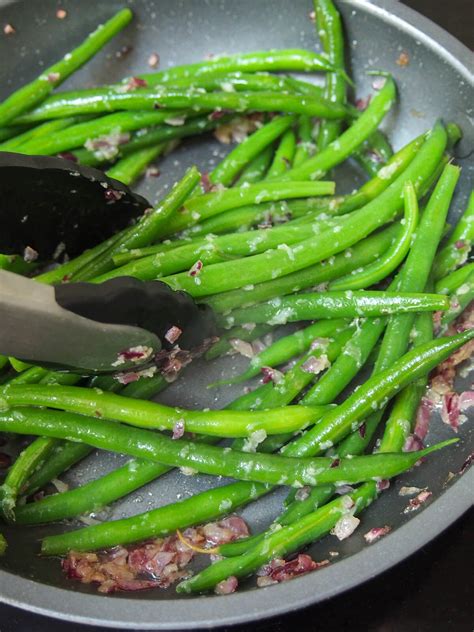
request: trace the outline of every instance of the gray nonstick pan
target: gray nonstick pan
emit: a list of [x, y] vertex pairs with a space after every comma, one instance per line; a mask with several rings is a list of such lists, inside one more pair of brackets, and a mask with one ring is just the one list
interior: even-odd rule
[[[458, 429], [460, 441], [454, 449], [445, 450], [419, 468], [397, 478], [379, 500], [363, 514], [361, 527], [342, 543], [330, 535], [308, 549], [314, 560], [327, 559], [330, 550], [339, 552], [325, 568], [288, 582], [257, 590], [254, 579], [242, 583], [237, 592], [228, 596], [178, 597], [173, 589], [99, 596], [94, 588], [65, 579], [58, 560], [38, 558], [38, 541], [43, 535], [67, 529], [69, 525], [4, 530], [9, 543], [7, 554], [0, 559], [0, 601], [65, 620], [130, 629], [188, 629], [254, 621], [321, 601], [359, 584], [389, 568], [423, 546], [469, 508], [473, 501], [474, 471], [457, 474], [474, 448], [473, 423], [466, 422]], [[63, 89], [112, 82], [147, 70], [147, 59], [153, 51], [160, 55], [161, 67], [199, 60], [209, 55], [272, 48], [315, 47], [314, 25], [307, 17], [312, 8], [310, 0], [205, 0], [61, 0], [0, 1], [0, 25], [13, 24], [18, 28], [15, 37], [0, 37], [0, 99], [30, 79], [125, 4], [135, 11], [135, 21], [90, 63], [65, 84]], [[395, 0], [341, 0], [337, 3], [343, 15], [350, 51], [350, 64], [359, 97], [369, 94], [373, 79], [364, 73], [373, 67], [393, 72], [399, 88], [399, 104], [383, 124], [396, 148], [429, 128], [438, 116], [458, 122], [465, 135], [457, 151], [463, 171], [453, 207], [454, 216], [464, 208], [472, 183], [474, 134], [471, 115], [474, 101], [471, 52], [444, 31]], [[223, 406], [241, 392], [241, 387], [223, 387], [210, 392], [205, 385], [218, 379], [224, 371], [243, 369], [245, 360], [232, 356], [207, 364], [196, 362], [159, 400], [191, 408]], [[150, 201], [156, 200], [193, 163], [206, 172], [225, 150], [211, 136], [206, 140], [188, 141], [160, 164], [161, 177], [147, 179], [135, 189]], [[178, 495], [194, 494], [211, 484], [206, 476], [185, 477], [170, 473], [165, 480], [149, 485], [110, 508], [97, 518], [116, 519], [175, 501]], [[83, 483], [123, 463], [119, 455], [94, 454], [63, 479], [73, 486]], [[284, 493], [275, 493], [241, 511], [253, 530], [263, 529], [277, 512]], [[424, 508], [409, 514], [403, 513], [409, 499], [398, 494], [402, 484], [429, 488], [433, 495]], [[434, 417], [427, 443], [451, 438], [453, 430]], [[363, 536], [370, 528], [390, 524], [393, 532], [373, 545], [367, 545]], [[358, 183], [358, 171], [346, 166], [338, 177], [348, 192]], [[403, 68], [396, 63], [402, 50], [409, 54], [410, 63]], [[67, 11], [67, 20], [56, 19], [58, 4]], [[461, 389], [467, 389], [467, 378], [459, 378]]]

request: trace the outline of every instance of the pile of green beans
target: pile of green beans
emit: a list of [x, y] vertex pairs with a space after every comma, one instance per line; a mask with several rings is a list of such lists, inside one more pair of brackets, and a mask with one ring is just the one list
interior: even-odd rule
[[[215, 311], [219, 338], [203, 355], [206, 363], [236, 351], [250, 358], [247, 367], [221, 376], [210, 388], [263, 379], [220, 410], [191, 410], [150, 401], [169, 384], [160, 372], [124, 386], [113, 375], [83, 376], [56, 372], [0, 356], [0, 433], [36, 436], [19, 454], [0, 485], [0, 519], [18, 529], [70, 519], [99, 510], [175, 469], [236, 480], [135, 516], [44, 537], [40, 549], [44, 556], [105, 549], [173, 534], [182, 529], [218, 519], [282, 486], [291, 488], [282, 510], [265, 531], [217, 547], [222, 559], [178, 584], [177, 592], [206, 592], [231, 576], [246, 578], [276, 557], [284, 557], [325, 536], [346, 513], [359, 514], [379, 496], [376, 481], [399, 475], [428, 455], [455, 442], [456, 438], [413, 452], [403, 452], [429, 381], [429, 372], [474, 338], [472, 328], [446, 337], [458, 317], [469, 315], [474, 297], [474, 263], [469, 261], [474, 235], [474, 192], [454, 229], [446, 235], [446, 220], [461, 170], [451, 163], [450, 151], [463, 134], [455, 123], [438, 123], [394, 153], [381, 125], [398, 98], [395, 78], [381, 71], [367, 107], [361, 112], [350, 103], [343, 21], [332, 0], [313, 0], [323, 55], [295, 48], [224, 56], [126, 78], [119, 84], [59, 92], [55, 88], [91, 58], [132, 20], [132, 11], [124, 8], [36, 79], [0, 102], [0, 150], [33, 155], [66, 154], [81, 164], [104, 167], [110, 177], [132, 186], [154, 162], [173, 150], [180, 139], [238, 128], [243, 118], [251, 131], [207, 174], [192, 165], [161, 200], [133, 224], [69, 261], [44, 269], [45, 262], [26, 263], [19, 255], [0, 254], [0, 267], [48, 284], [83, 281], [99, 284], [114, 277], [129, 276], [146, 281], [159, 279], [175, 290], [183, 290]], [[33, 496], [96, 449], [127, 455], [131, 459], [113, 471], [76, 488], [36, 500]], [[340, 191], [332, 168], [354, 159], [370, 178], [349, 195]], [[323, 72], [324, 87], [291, 74]], [[114, 145], [108, 154], [94, 149], [97, 139]], [[355, 486], [347, 495], [336, 496], [338, 484]], [[371, 375], [360, 384], [359, 373], [364, 366]], [[296, 490], [304, 486], [309, 489], [302, 501]], [[8, 545], [0, 532], [0, 556]], [[342, 392], [358, 380], [347, 397]]]

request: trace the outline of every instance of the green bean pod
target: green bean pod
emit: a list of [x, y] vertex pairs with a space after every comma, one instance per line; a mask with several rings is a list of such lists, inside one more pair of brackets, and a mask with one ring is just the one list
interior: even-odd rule
[[59, 442], [57, 439], [52, 439], [48, 437], [39, 437], [22, 451], [9, 471], [3, 483], [0, 487], [0, 515], [8, 522], [13, 522], [15, 518], [14, 511], [18, 495], [21, 491], [24, 484], [28, 478], [30, 473], [41, 467]]
[[210, 181], [215, 184], [222, 184], [227, 187], [232, 183], [239, 172], [278, 138], [292, 125], [295, 119], [294, 115], [277, 116], [250, 135], [241, 143], [236, 146], [213, 170], [209, 175]]
[[110, 40], [126, 26], [132, 20], [132, 12], [127, 8], [120, 11], [104, 24], [99, 26], [81, 45], [66, 55], [60, 61], [46, 69], [37, 79], [19, 89], [4, 100], [0, 105], [0, 125], [5, 125], [44, 100], [53, 90], [91, 58]]
[[474, 299], [474, 272], [471, 272], [469, 276], [463, 284], [456, 289], [454, 293], [449, 296], [449, 309], [442, 316], [440, 330], [442, 333], [446, 331], [448, 327], [468, 306]]
[[467, 208], [461, 217], [449, 238], [437, 255], [434, 266], [434, 270], [435, 280], [437, 281], [451, 271], [455, 269], [464, 263], [468, 256], [474, 240], [474, 190], [470, 196]]
[[330, 143], [321, 151], [298, 167], [292, 169], [284, 175], [285, 179], [297, 180], [321, 178], [326, 172], [347, 158], [366, 141], [378, 127], [380, 123], [391, 107], [396, 97], [396, 88], [392, 77], [387, 77], [385, 84], [375, 96], [365, 111], [353, 123], [350, 127], [337, 138]]
[[304, 49], [274, 49], [274, 50], [240, 53], [229, 56], [221, 56], [215, 57], [211, 60], [178, 66], [157, 72], [140, 75], [150, 86], [164, 84], [172, 84], [176, 80], [190, 78], [195, 81], [203, 77], [238, 72], [261, 72], [267, 71], [282, 72], [286, 71], [295, 72], [307, 72], [330, 71], [334, 69], [325, 57]]
[[123, 396], [94, 389], [73, 386], [21, 385], [10, 384], [0, 389], [0, 400], [10, 406], [47, 406], [52, 408], [124, 422], [130, 425], [149, 429], [172, 430], [177, 423], [183, 423], [187, 431], [222, 437], [245, 437], [258, 430], [264, 431], [268, 434], [276, 434], [289, 431], [296, 431], [309, 425], [321, 412], [320, 408], [296, 406], [287, 409], [286, 407], [254, 413], [245, 413], [238, 411], [195, 411], [169, 407], [158, 403], [127, 398]]
[[[324, 51], [335, 68], [344, 71], [344, 38], [341, 18], [339, 13], [331, 0], [315, 0], [314, 4], [316, 19], [317, 29]], [[332, 102], [346, 104], [346, 83], [341, 72], [327, 73], [324, 96]], [[323, 120], [319, 127], [317, 144], [320, 151], [326, 147], [340, 135], [342, 128], [341, 122]]]
[[266, 177], [269, 179], [278, 179], [280, 175], [288, 171], [293, 161], [296, 148], [296, 138], [293, 130], [289, 129], [284, 133], [276, 150], [272, 164], [270, 166]]
[[474, 262], [468, 263], [457, 269], [438, 281], [435, 286], [436, 293], [447, 294], [451, 294], [457, 290], [468, 278], [474, 270]]
[[387, 277], [398, 267], [405, 258], [410, 248], [413, 236], [417, 226], [418, 220], [418, 207], [416, 193], [412, 184], [407, 182], [404, 192], [405, 208], [404, 223], [399, 237], [384, 254], [384, 256], [364, 268], [359, 272], [339, 278], [329, 284], [329, 290], [354, 290], [363, 289], [375, 284]]
[[360, 291], [307, 293], [299, 295], [292, 295], [270, 300], [266, 303], [234, 311], [229, 315], [220, 317], [217, 322], [223, 326], [232, 326], [247, 323], [258, 323], [267, 322], [274, 325], [305, 320], [332, 318], [349, 318], [378, 316], [408, 312], [447, 310], [448, 302], [444, 295], [391, 292], [367, 291]]

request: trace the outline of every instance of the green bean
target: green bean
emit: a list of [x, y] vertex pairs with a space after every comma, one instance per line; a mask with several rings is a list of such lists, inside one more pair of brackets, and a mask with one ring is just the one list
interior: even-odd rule
[[180, 231], [202, 220], [229, 210], [249, 204], [258, 204], [269, 201], [325, 195], [330, 195], [334, 193], [334, 182], [320, 182], [316, 183], [306, 182], [264, 182], [252, 184], [247, 187], [238, 187], [192, 197], [187, 201], [184, 211], [170, 221], [160, 236], [164, 237]]
[[228, 263], [213, 264], [201, 270], [199, 277], [190, 277], [186, 275], [177, 275], [164, 279], [175, 289], [184, 289], [194, 296], [206, 296], [252, 283], [258, 283], [282, 276], [309, 266], [342, 251], [357, 242], [394, 217], [401, 205], [403, 188], [406, 181], [411, 180], [418, 191], [436, 168], [441, 158], [446, 142], [446, 133], [442, 125], [437, 123], [416, 156], [399, 177], [384, 191], [376, 198], [357, 211], [350, 214], [339, 232], [326, 231], [303, 242], [288, 251], [279, 249]]
[[[407, 386], [395, 397], [393, 405], [386, 423], [384, 432], [379, 449], [381, 452], [388, 451], [403, 445], [412, 427], [422, 397], [425, 392], [428, 381], [428, 376], [424, 376], [415, 381]], [[418, 346], [427, 342], [433, 338], [433, 321], [428, 314], [421, 314], [417, 316], [414, 330], [416, 334], [414, 338], [414, 345]]]
[[224, 326], [266, 322], [270, 324], [282, 324], [304, 320], [332, 318], [352, 318], [412, 312], [444, 310], [448, 309], [448, 302], [444, 295], [373, 291], [337, 292], [329, 292], [309, 293], [288, 296], [271, 300], [266, 303], [233, 311], [230, 315], [218, 317], [218, 323]]
[[113, 266], [112, 256], [121, 250], [145, 246], [152, 242], [169, 222], [172, 217], [180, 208], [200, 180], [200, 174], [195, 167], [190, 167], [180, 181], [176, 183], [164, 199], [149, 214], [144, 214], [136, 224], [125, 231], [118, 242], [113, 242], [110, 248], [102, 252], [74, 274], [74, 281], [89, 280], [110, 270]]
[[39, 470], [34, 471], [24, 485], [22, 492], [24, 497], [29, 496], [41, 489], [54, 478], [56, 478], [75, 464], [82, 460], [93, 451], [93, 447], [82, 443], [76, 443], [68, 441], [62, 441], [54, 440], [57, 441], [52, 453]]
[[452, 272], [437, 282], [435, 287], [436, 293], [447, 294], [451, 294], [459, 288], [467, 279], [474, 270], [474, 262], [464, 265], [460, 268]]
[[272, 164], [271, 164], [267, 174], [267, 178], [272, 179], [278, 179], [278, 177], [289, 169], [292, 163], [294, 157], [296, 146], [296, 138], [294, 132], [290, 129], [284, 133], [276, 150]]
[[28, 130], [31, 126], [20, 125], [16, 126], [9, 126], [5, 127], [0, 127], [0, 141], [6, 141], [15, 137], [23, 133]]
[[[327, 215], [332, 214], [327, 212], [327, 198], [307, 198], [305, 199], [288, 200], [277, 202], [255, 204], [241, 207], [221, 213], [216, 216], [205, 219], [185, 230], [182, 235], [190, 237], [198, 237], [210, 233], [215, 234], [243, 230], [247, 230], [261, 222], [267, 225], [269, 221], [277, 224], [286, 221], [289, 217], [300, 218], [308, 213], [319, 212]], [[331, 198], [331, 201], [337, 200], [338, 204], [340, 198]]]
[[278, 116], [249, 136], [232, 150], [209, 175], [210, 181], [215, 184], [219, 183], [227, 186], [231, 184], [235, 178], [244, 167], [285, 132], [293, 123], [296, 118], [292, 115]]
[[[430, 198], [420, 221], [416, 236], [406, 261], [397, 280], [398, 285], [403, 291], [412, 292], [422, 291], [427, 283], [438, 244], [440, 240], [453, 193], [460, 174], [460, 168], [447, 164]], [[414, 316], [406, 314], [389, 319], [386, 332], [382, 344], [381, 355], [387, 357], [389, 364], [399, 357], [408, 343], [410, 333], [414, 320]]]
[[467, 307], [474, 299], [474, 272], [471, 272], [469, 276], [466, 280], [454, 293], [450, 295], [449, 299], [450, 305], [448, 311], [442, 315], [441, 322], [441, 332], [446, 331], [448, 325], [454, 321]]
[[211, 360], [224, 354], [233, 349], [232, 340], [252, 341], [268, 333], [272, 330], [272, 327], [264, 324], [250, 328], [242, 327], [236, 327], [229, 330], [220, 335], [219, 340], [206, 352], [205, 357], [206, 360]]
[[340, 320], [324, 321], [317, 322], [279, 339], [270, 346], [251, 358], [248, 369], [240, 375], [228, 380], [221, 380], [209, 386], [215, 386], [225, 384], [233, 384], [245, 381], [259, 374], [263, 366], [274, 367], [286, 362], [297, 355], [306, 352], [317, 338], [326, 338], [335, 335], [348, 326], [348, 321], [341, 319]]
[[127, 8], [120, 11], [103, 25], [99, 26], [81, 45], [66, 55], [59, 62], [48, 68], [36, 79], [18, 90], [5, 99], [0, 106], [0, 125], [5, 125], [44, 100], [52, 91], [56, 87], [97, 53], [103, 46], [126, 26], [132, 18], [132, 12]]
[[426, 139], [426, 135], [421, 135], [406, 145], [395, 154], [387, 162], [372, 179], [367, 182], [357, 191], [346, 198], [341, 204], [336, 207], [337, 214], [344, 214], [350, 212], [359, 208], [375, 198], [388, 188], [389, 185], [409, 166]]
[[[458, 169], [446, 166], [425, 210], [409, 254], [401, 271], [394, 283], [400, 291], [414, 291], [425, 289], [438, 243], [441, 236], [450, 201], [459, 173]], [[389, 319], [387, 327], [375, 365], [374, 374], [389, 367], [402, 355], [408, 346], [414, 320], [412, 316], [400, 314]], [[341, 454], [359, 453], [368, 445], [383, 415], [383, 410], [379, 410], [371, 415], [366, 421], [363, 433], [355, 432], [342, 443], [339, 450]]]
[[301, 115], [298, 120], [297, 139], [297, 144], [292, 166], [297, 167], [314, 154], [315, 149], [315, 145], [313, 141], [311, 120], [309, 116], [305, 115]]
[[159, 374], [151, 377], [142, 377], [135, 382], [129, 383], [122, 389], [121, 394], [123, 396], [138, 399], [150, 399], [166, 388], [168, 383], [163, 376]]
[[240, 91], [295, 92], [294, 87], [290, 84], [285, 76], [266, 73], [255, 73], [257, 74], [238, 72], [228, 73], [212, 74], [208, 76], [194, 77], [187, 77], [174, 80], [166, 85], [173, 89], [180, 88], [194, 88], [203, 89], [207, 91], [219, 90], [227, 92]]
[[7, 546], [7, 542], [4, 536], [0, 533], [0, 556], [4, 555], [6, 551], [8, 544]]
[[320, 178], [329, 170], [350, 156], [378, 127], [385, 115], [390, 109], [395, 99], [396, 93], [395, 82], [388, 76], [384, 86], [372, 100], [368, 107], [352, 125], [336, 139], [331, 142], [327, 147], [313, 157], [309, 159], [298, 167], [292, 169], [285, 174], [283, 178], [293, 180], [316, 179]]
[[223, 56], [215, 57], [211, 60], [178, 66], [154, 73], [140, 75], [150, 86], [162, 84], [170, 84], [174, 81], [190, 77], [194, 81], [217, 74], [240, 72], [257, 72], [268, 71], [281, 72], [285, 71], [304, 72], [330, 71], [333, 69], [329, 61], [324, 57], [304, 49], [276, 49], [274, 50], [241, 53], [229, 56]]
[[[244, 482], [240, 482], [214, 488], [177, 502], [128, 518], [100, 524], [55, 536], [49, 536], [43, 539], [41, 549], [42, 555], [54, 555], [67, 554], [71, 549], [85, 551], [97, 549], [103, 549], [120, 544], [125, 544], [173, 533], [179, 524], [179, 528], [185, 528], [194, 524], [200, 524], [227, 514], [235, 510], [238, 506], [249, 502], [249, 490], [254, 486]], [[252, 499], [257, 499], [259, 495], [256, 487]], [[261, 494], [267, 491], [264, 485]]]
[[131, 460], [126, 464], [99, 479], [67, 492], [46, 497], [38, 501], [17, 507], [14, 515], [16, 524], [39, 524], [74, 517], [87, 512], [98, 511], [117, 498], [117, 490], [120, 489], [120, 495], [123, 496], [135, 490], [167, 472], [171, 468], [152, 462]]
[[474, 240], [474, 192], [471, 192], [467, 208], [459, 220], [452, 233], [436, 257], [434, 268], [435, 281], [437, 281], [464, 263], [468, 256]]
[[329, 289], [334, 290], [354, 290], [366, 288], [377, 283], [393, 272], [401, 263], [405, 258], [408, 253], [412, 242], [412, 238], [418, 222], [418, 207], [416, 193], [412, 184], [407, 182], [404, 189], [405, 212], [403, 229], [401, 231], [399, 239], [395, 241], [381, 258], [365, 267], [359, 272], [341, 277], [329, 283]]
[[[94, 279], [95, 283], [119, 276], [131, 276], [144, 280], [154, 279], [187, 270], [199, 260], [204, 264], [211, 264], [261, 252], [277, 247], [280, 243], [295, 244], [321, 230], [336, 223], [342, 223], [339, 219], [300, 225], [285, 224], [275, 228], [258, 230], [219, 236], [210, 235], [203, 242], [193, 243], [179, 247], [169, 251], [155, 253], [158, 248], [152, 247], [141, 249], [142, 254], [147, 255], [115, 269]], [[115, 257], [115, 264], [119, 259]]]
[[243, 480], [300, 487], [305, 484], [314, 485], [344, 481], [355, 483], [379, 477], [386, 478], [400, 473], [412, 465], [422, 456], [431, 452], [433, 447], [418, 453], [370, 455], [340, 461], [336, 467], [331, 457], [305, 458], [258, 453], [244, 453], [211, 445], [199, 444], [184, 440], [177, 441], [146, 430], [136, 428], [132, 429], [103, 419], [95, 419], [69, 413], [33, 409], [24, 407], [0, 413], [0, 429], [8, 432], [31, 433], [84, 442], [99, 448], [132, 455], [171, 466], [192, 467], [203, 473], [228, 476]]
[[128, 111], [162, 109], [192, 109], [196, 111], [230, 110], [238, 112], [254, 111], [267, 112], [277, 111], [289, 113], [304, 114], [332, 119], [339, 119], [347, 116], [347, 108], [328, 102], [324, 98], [313, 95], [303, 98], [299, 95], [277, 92], [202, 92], [159, 87], [139, 89], [132, 91], [119, 91], [108, 88], [97, 88], [64, 94], [59, 93], [50, 97], [34, 110], [16, 120], [20, 123], [27, 123], [79, 114], [98, 114], [123, 110]]
[[161, 144], [151, 147], [137, 150], [120, 160], [108, 170], [107, 175], [129, 186], [134, 182], [142, 175], [153, 160], [162, 154], [166, 146], [165, 144]]
[[352, 507], [354, 512], [358, 513], [373, 500], [372, 489], [376, 485], [371, 483], [360, 488], [351, 494], [348, 501], [348, 496], [343, 496], [325, 505], [316, 511], [307, 515], [298, 521], [271, 532], [253, 547], [242, 555], [226, 558], [206, 568], [196, 575], [181, 582], [177, 587], [177, 593], [204, 592], [230, 576], [244, 577], [255, 571], [265, 563], [276, 557], [284, 557], [289, 554], [327, 533], [342, 516]]
[[235, 186], [241, 186], [245, 184], [253, 184], [262, 180], [264, 177], [273, 158], [273, 146], [271, 144], [253, 158], [241, 172], [235, 183]]
[[44, 368], [36, 366], [31, 366], [31, 367], [21, 372], [11, 379], [10, 383], [19, 384], [32, 384], [37, 383], [44, 377], [48, 374], [48, 370]]
[[[119, 139], [120, 134], [162, 124], [170, 117], [176, 116], [176, 112], [160, 110], [152, 112], [119, 112], [77, 124], [50, 136], [35, 139], [26, 144], [22, 148], [23, 153], [43, 155], [49, 155], [65, 151], [73, 150], [85, 144], [87, 141], [105, 136], [115, 136]], [[117, 155], [122, 147], [117, 146]], [[185, 113], [180, 111], [180, 115]], [[102, 162], [98, 159], [98, 163]]]
[[[155, 126], [147, 130], [140, 130], [134, 134], [130, 141], [122, 145], [117, 148], [117, 155], [126, 157], [135, 151], [155, 146], [167, 141], [174, 141], [214, 129], [218, 124], [218, 121], [210, 119], [207, 117], [198, 117], [187, 120], [182, 124], [178, 125], [167, 124], [159, 126]], [[94, 166], [98, 166], [107, 161], [108, 151], [105, 155], [102, 151], [93, 151], [81, 148], [82, 149], [75, 149], [73, 153], [79, 163]], [[231, 117], [223, 117], [219, 122], [224, 122]], [[165, 121], [171, 121], [172, 117], [168, 117]], [[176, 120], [182, 120], [178, 116]]]
[[[336, 69], [344, 70], [344, 39], [341, 18], [339, 13], [331, 0], [315, 0], [314, 5], [316, 17], [317, 30], [324, 50], [329, 60]], [[341, 73], [327, 73], [324, 96], [331, 102], [345, 104], [346, 100], [346, 83]], [[320, 151], [337, 139], [342, 130], [341, 123], [324, 120], [320, 123], [317, 144]]]
[[374, 177], [393, 155], [393, 151], [388, 141], [383, 133], [377, 129], [372, 135], [354, 155], [355, 159], [362, 167], [370, 177]]
[[21, 491], [23, 485], [33, 471], [40, 468], [60, 441], [46, 437], [39, 437], [22, 451], [9, 471], [3, 483], [0, 487], [0, 513], [7, 522], [13, 522], [15, 518], [14, 511], [18, 495]]
[[26, 262], [22, 256], [14, 254], [10, 255], [0, 254], [0, 269], [10, 271], [19, 274], [26, 275], [34, 271], [36, 267], [36, 262]]
[[79, 117], [68, 117], [70, 118], [65, 118], [46, 122], [30, 129], [15, 137], [2, 143], [0, 146], [0, 151], [17, 151], [20, 147], [23, 154], [23, 147], [26, 142], [30, 142], [34, 139], [40, 138], [54, 134], [61, 130], [69, 127], [76, 123]]
[[399, 232], [399, 227], [393, 224], [381, 232], [372, 235], [362, 240], [349, 249], [324, 262], [319, 263], [277, 279], [256, 284], [253, 290], [245, 291], [245, 297], [240, 289], [225, 292], [204, 298], [203, 301], [210, 305], [216, 312], [225, 312], [236, 307], [242, 307], [319, 285], [331, 280], [350, 273], [376, 260], [393, 242]]
[[308, 425], [320, 412], [318, 408], [297, 406], [290, 409], [285, 408], [263, 411], [259, 413], [243, 413], [239, 411], [195, 411], [169, 407], [157, 403], [127, 398], [117, 394], [74, 386], [19, 385], [9, 384], [0, 390], [0, 399], [10, 406], [25, 405], [47, 406], [66, 411], [99, 416], [139, 427], [164, 430], [173, 430], [175, 424], [184, 422], [187, 431], [222, 437], [244, 437], [258, 430], [264, 430], [269, 434], [298, 430]]

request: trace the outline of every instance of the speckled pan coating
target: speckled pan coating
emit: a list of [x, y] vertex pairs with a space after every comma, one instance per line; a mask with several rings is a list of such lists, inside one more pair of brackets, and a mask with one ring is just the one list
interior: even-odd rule
[[[352, 537], [341, 543], [331, 536], [309, 548], [315, 559], [325, 559], [330, 549], [339, 551], [338, 561], [314, 573], [287, 583], [256, 590], [252, 580], [232, 596], [177, 598], [174, 589], [103, 597], [90, 588], [63, 579], [57, 561], [37, 559], [37, 538], [62, 526], [8, 531], [9, 552], [0, 562], [0, 599], [7, 603], [66, 620], [133, 629], [190, 629], [256, 620], [316, 603], [363, 582], [407, 557], [441, 532], [473, 503], [474, 470], [444, 487], [449, 472], [457, 472], [473, 447], [472, 424], [465, 423], [458, 434], [463, 440], [460, 446], [440, 452], [421, 467], [399, 478], [374, 506], [363, 514], [361, 526]], [[69, 12], [65, 21], [56, 19], [57, 0], [25, 0], [21, 2], [0, 1], [0, 24], [11, 23], [17, 28], [17, 35], [0, 37], [0, 98], [38, 73], [42, 62], [49, 63], [126, 3], [134, 9], [138, 19], [85, 68], [66, 83], [65, 88], [110, 82], [129, 74], [147, 71], [147, 59], [154, 50], [160, 54], [163, 66], [197, 60], [208, 54], [285, 47], [314, 47], [313, 25], [308, 18], [310, 0], [259, 0], [205, 0], [107, 0], [62, 0], [61, 5]], [[473, 101], [470, 52], [439, 27], [394, 0], [377, 0], [374, 4], [357, 0], [340, 0], [339, 4], [348, 30], [352, 66], [360, 97], [369, 93], [372, 80], [363, 73], [370, 67], [394, 71], [400, 91], [400, 103], [384, 124], [396, 148], [431, 126], [437, 116], [460, 123], [466, 135], [457, 153], [466, 157], [473, 146], [473, 131], [468, 118]], [[241, 372], [246, 362], [226, 357], [205, 368], [198, 364], [162, 396], [160, 401], [192, 407], [222, 406], [241, 392], [239, 387], [225, 387], [216, 392], [217, 402], [203, 387], [233, 367]], [[149, 179], [137, 189], [146, 197], [153, 200], [193, 162], [207, 171], [223, 151], [213, 140], [187, 143], [159, 166], [163, 176]], [[150, 485], [113, 508], [109, 517], [117, 518], [175, 500], [178, 494], [193, 493], [211, 484], [210, 478], [169, 475], [166, 480]], [[266, 497], [242, 513], [254, 529], [262, 528], [277, 512], [283, 494]], [[116, 455], [89, 459], [67, 479], [76, 484], [116, 467], [122, 460]], [[402, 513], [409, 499], [398, 496], [401, 485], [429, 486], [435, 499], [410, 517]], [[465, 207], [474, 165], [469, 159], [460, 159], [463, 172], [453, 208], [455, 214]], [[362, 535], [372, 527], [392, 524], [393, 532], [374, 545], [367, 546]], [[429, 444], [453, 435], [437, 417], [431, 425]], [[350, 191], [358, 175], [346, 168], [337, 179]], [[410, 64], [404, 68], [395, 63], [402, 50], [409, 54]], [[134, 48], [125, 56], [119, 51], [130, 44]]]

